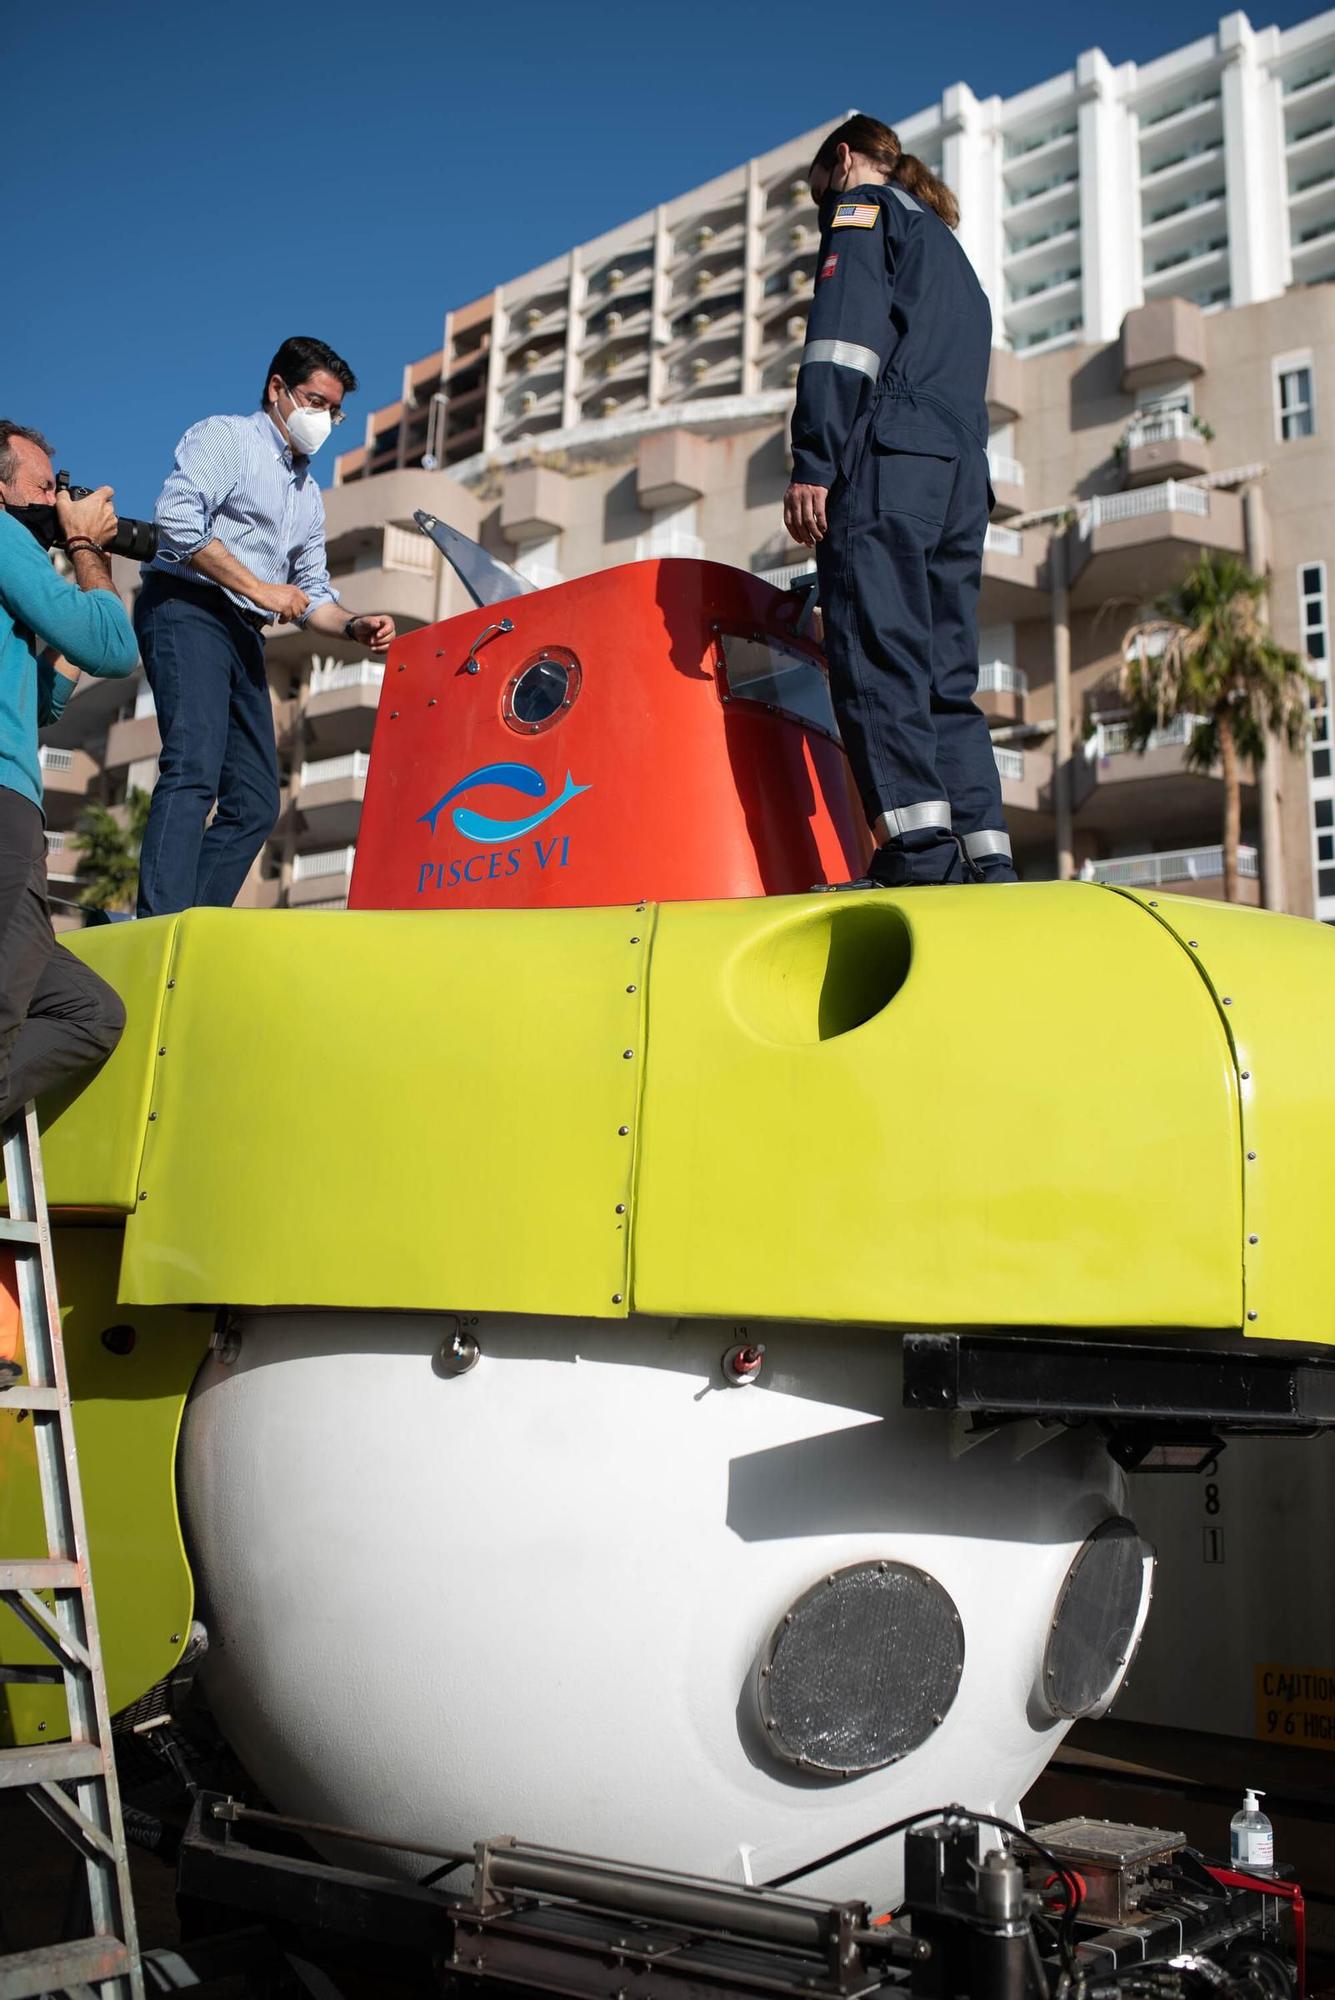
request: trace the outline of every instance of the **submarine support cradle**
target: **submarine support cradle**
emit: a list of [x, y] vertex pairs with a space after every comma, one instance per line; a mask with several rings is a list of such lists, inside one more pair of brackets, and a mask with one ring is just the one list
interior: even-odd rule
[[[270, 1923], [318, 1964], [326, 1953], [333, 1968], [425, 1970], [444, 1989], [522, 1988], [584, 2000], [683, 1999], [873, 2000], [911, 1994], [914, 2000], [1042, 2000], [1075, 1984], [1096, 2000], [1150, 1993], [1172, 2000], [1227, 1992], [1236, 2000], [1301, 2000], [1305, 1969], [1285, 1930], [1286, 1911], [1299, 1917], [1302, 1894], [1292, 1882], [1262, 1883], [1210, 1865], [1171, 1830], [1078, 1820], [1012, 1832], [1003, 1847], [987, 1819], [954, 1805], [916, 1816], [906, 1829], [906, 1897], [893, 1920], [858, 1900], [829, 1903], [784, 1888], [756, 1887], [642, 1867], [502, 1837], [443, 1853], [436, 1868], [412, 1885], [294, 1854], [304, 1822], [249, 1808], [228, 1795], [201, 1792], [180, 1850], [178, 1888], [199, 1916], [221, 1913], [261, 1954], [273, 1948]], [[374, 1848], [375, 1835], [322, 1825], [319, 1834]], [[465, 1874], [465, 1886], [450, 1891], [439, 1880]]]

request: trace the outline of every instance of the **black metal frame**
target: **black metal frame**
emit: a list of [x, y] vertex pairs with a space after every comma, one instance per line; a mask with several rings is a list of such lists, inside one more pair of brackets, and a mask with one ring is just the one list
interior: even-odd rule
[[[198, 1796], [180, 1849], [178, 1887], [183, 1909], [204, 1939], [182, 1944], [181, 1957], [221, 1958], [249, 1940], [261, 1964], [279, 1952], [294, 1969], [307, 1952], [321, 1992], [336, 1993], [340, 1969], [360, 1966], [426, 1993], [467, 1985], [599, 2000], [830, 2000], [948, 2000], [963, 1990], [980, 2000], [1045, 2000], [1058, 1966], [1055, 1919], [1031, 1933], [1030, 1914], [1048, 1871], [1045, 1860], [1032, 1862], [1028, 1889], [1013, 1861], [980, 1870], [979, 1822], [954, 1806], [906, 1837], [906, 1912], [913, 1929], [871, 1918], [869, 1907], [653, 1870], [503, 1839], [479, 1843], [471, 1856], [445, 1854], [445, 1871], [468, 1868], [468, 1887], [453, 1891], [387, 1879], [274, 1848], [304, 1825], [207, 1791]], [[1105, 1982], [1181, 1951], [1230, 1954], [1240, 1948], [1272, 1953], [1280, 1977], [1265, 1992], [1292, 1995], [1280, 1944], [1278, 1898], [1222, 1886], [1184, 1849], [1148, 1885], [1137, 1924], [1108, 1927], [1101, 1916], [1063, 1933], [1059, 1952]], [[999, 1912], [979, 1881], [1011, 1876], [1009, 1907]], [[376, 1837], [330, 1827], [326, 1833], [378, 1846]], [[268, 1848], [252, 1845], [237, 1829], [251, 1827]]]
[[1093, 1423], [1103, 1432], [1111, 1454], [1128, 1469], [1197, 1470], [1221, 1449], [1229, 1436], [1310, 1437], [1335, 1427], [1335, 1360], [1281, 1351], [1181, 1345], [1168, 1337], [1158, 1341], [1044, 1337], [1001, 1333], [907, 1333], [903, 1342], [903, 1402], [908, 1409], [964, 1412], [981, 1428], [1029, 1419], [1065, 1425]]

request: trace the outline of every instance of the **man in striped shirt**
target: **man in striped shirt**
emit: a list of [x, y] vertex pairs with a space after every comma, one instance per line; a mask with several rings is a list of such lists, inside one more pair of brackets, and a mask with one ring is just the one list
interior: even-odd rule
[[343, 398], [357, 387], [352, 370], [329, 346], [311, 337], [286, 339], [269, 366], [259, 408], [248, 415], [210, 417], [186, 431], [156, 507], [159, 551], [146, 570], [134, 622], [163, 737], [160, 768], [141, 852], [138, 914], [147, 917], [198, 905], [231, 906], [279, 811], [277, 751], [264, 652], [264, 627], [279, 621], [354, 640], [375, 654], [386, 652], [396, 633], [387, 614], [346, 615], [330, 582], [326, 560], [323, 503], [309, 461], [343, 416]]

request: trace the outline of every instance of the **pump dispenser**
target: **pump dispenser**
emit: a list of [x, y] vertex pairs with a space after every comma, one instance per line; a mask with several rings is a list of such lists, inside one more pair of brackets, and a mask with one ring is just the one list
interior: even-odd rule
[[1247, 1788], [1243, 1808], [1234, 1816], [1230, 1824], [1232, 1866], [1238, 1870], [1260, 1875], [1273, 1874], [1274, 1862], [1273, 1827], [1259, 1807], [1258, 1800], [1265, 1794], [1255, 1789]]

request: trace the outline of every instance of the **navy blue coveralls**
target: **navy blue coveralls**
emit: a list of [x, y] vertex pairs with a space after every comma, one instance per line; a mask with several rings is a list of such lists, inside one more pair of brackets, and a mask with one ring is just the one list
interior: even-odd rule
[[795, 481], [827, 487], [827, 534], [816, 550], [831, 686], [841, 731], [870, 825], [888, 835], [872, 872], [886, 882], [938, 882], [961, 877], [961, 850], [988, 881], [1015, 879], [987, 721], [973, 700], [978, 680], [977, 610], [985, 529], [993, 499], [988, 479], [986, 389], [991, 343], [991, 309], [949, 225], [904, 189], [891, 183], [864, 186], [823, 204], [820, 261], [799, 376], [792, 434]]

